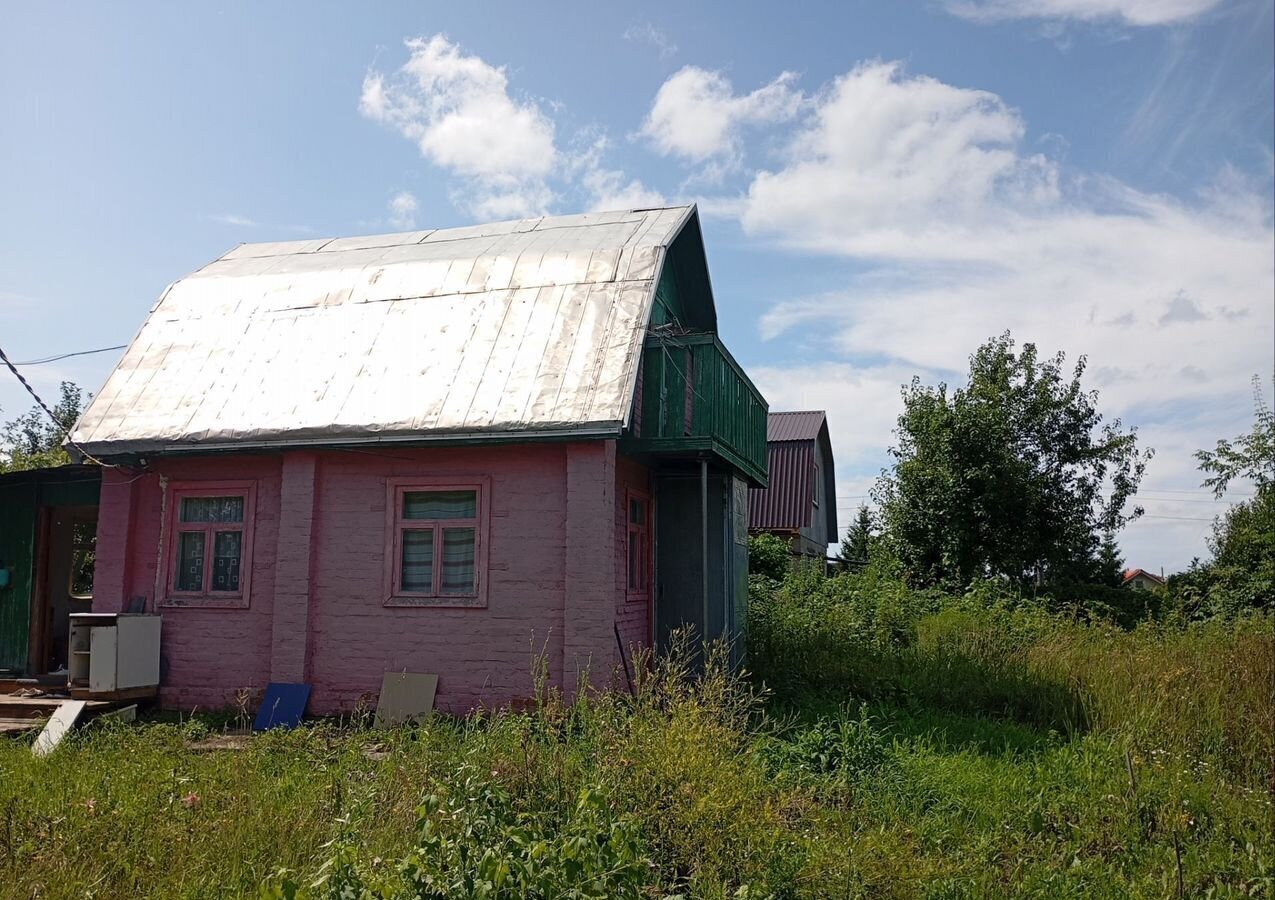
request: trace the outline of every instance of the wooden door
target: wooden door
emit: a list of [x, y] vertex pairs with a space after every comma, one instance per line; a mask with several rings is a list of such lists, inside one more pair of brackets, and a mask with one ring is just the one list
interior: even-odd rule
[[40, 653], [31, 660], [32, 673], [56, 671], [66, 666], [69, 635], [69, 617], [71, 613], [91, 612], [98, 507], [93, 506], [61, 506], [49, 508], [44, 544], [36, 551], [44, 555], [44, 579], [35, 601], [43, 608], [31, 620], [43, 622]]

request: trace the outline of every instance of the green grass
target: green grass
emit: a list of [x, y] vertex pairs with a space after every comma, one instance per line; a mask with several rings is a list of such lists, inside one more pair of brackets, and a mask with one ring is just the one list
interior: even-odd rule
[[690, 679], [674, 660], [658, 664], [640, 679], [637, 697], [608, 695], [566, 704], [548, 694], [537, 709], [455, 721], [439, 717], [423, 728], [374, 733], [355, 723], [318, 725], [256, 737], [243, 749], [195, 753], [188, 742], [220, 720], [96, 726], [73, 736], [48, 759], [32, 758], [25, 740], [0, 741], [0, 897], [227, 897], [588, 896], [748, 898], [769, 897], [1169, 897], [1184, 896], [1246, 897], [1275, 895], [1275, 818], [1272, 814], [1272, 619], [1125, 631], [1000, 604], [910, 596], [890, 586], [794, 584], [755, 602], [751, 652], [757, 675], [741, 681], [712, 666], [705, 678]]

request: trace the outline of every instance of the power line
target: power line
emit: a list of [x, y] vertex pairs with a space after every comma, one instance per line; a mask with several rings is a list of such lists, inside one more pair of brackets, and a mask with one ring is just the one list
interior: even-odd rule
[[60, 431], [66, 442], [80, 452], [84, 458], [98, 465], [105, 465], [85, 451], [84, 449], [71, 439], [65, 427], [44, 401], [27, 381], [0, 347], [0, 359], [16, 378]]
[[1225, 499], [1206, 500], [1193, 498], [1174, 498], [1152, 497], [1145, 497], [1140, 494], [1131, 499], [1136, 502], [1179, 503], [1210, 504], [1210, 505], [1223, 504], [1227, 502]]
[[[1199, 494], [1207, 494], [1212, 495], [1214, 491], [1205, 489], [1185, 490], [1161, 489], [1143, 489], [1138, 492], [1139, 495], [1148, 494], [1186, 494], [1190, 495]], [[1255, 496], [1254, 494], [1227, 490], [1225, 494], [1231, 496], [1246, 498], [1251, 498]]]
[[1145, 514], [1139, 518], [1146, 519], [1156, 519], [1186, 521], [1205, 522], [1210, 522], [1215, 521], [1211, 518], [1171, 516], [1149, 514]]
[[44, 364], [74, 357], [84, 356], [116, 350], [125, 349], [128, 345], [117, 345], [115, 346], [66, 353], [33, 360], [18, 361], [11, 364], [15, 366], [31, 366]]

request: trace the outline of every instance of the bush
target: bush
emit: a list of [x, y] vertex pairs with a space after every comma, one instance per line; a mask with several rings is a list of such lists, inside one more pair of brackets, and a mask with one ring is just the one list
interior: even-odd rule
[[799, 781], [830, 782], [839, 786], [850, 786], [880, 774], [890, 761], [890, 746], [883, 733], [875, 727], [866, 705], [861, 705], [856, 715], [845, 707], [834, 717], [821, 717], [809, 725], [796, 727], [787, 733], [763, 741], [760, 748], [767, 765], [777, 774], [792, 776]]
[[[506, 790], [471, 771], [456, 788], [443, 788], [427, 797], [418, 811], [416, 848], [391, 866], [379, 863], [363, 864], [351, 842], [337, 842], [314, 887], [330, 897], [376, 900], [441, 900], [457, 896], [518, 900], [537, 898], [637, 898], [652, 879], [652, 865], [642, 852], [639, 830], [633, 816], [619, 815], [597, 786], [583, 787], [565, 819], [518, 810]], [[266, 896], [296, 900], [309, 896], [294, 877], [284, 874], [265, 892]]]
[[774, 581], [780, 581], [788, 574], [792, 563], [792, 555], [788, 542], [768, 532], [749, 536], [748, 543], [748, 570], [750, 575], [766, 577]]
[[1268, 777], [1275, 757], [1275, 642], [1270, 638], [1275, 622], [1268, 613], [1190, 624], [1145, 620], [1131, 631], [1096, 616], [1052, 612], [1050, 599], [1022, 598], [996, 582], [977, 584], [959, 598], [911, 592], [900, 583], [870, 583], [853, 574], [823, 580], [793, 575], [780, 587], [757, 595], [750, 620], [749, 658], [758, 678], [794, 703], [816, 696], [918, 704], [951, 712], [1009, 719], [1073, 736], [1092, 729], [1207, 760], [1248, 781]]

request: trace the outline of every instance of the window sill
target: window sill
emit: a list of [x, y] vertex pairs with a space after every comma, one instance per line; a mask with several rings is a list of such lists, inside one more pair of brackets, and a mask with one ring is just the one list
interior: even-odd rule
[[631, 603], [648, 602], [650, 598], [649, 592], [628, 592], [626, 595], [626, 602]]
[[176, 609], [181, 608], [212, 609], [249, 609], [248, 597], [202, 597], [170, 596], [162, 599], [158, 605], [162, 608]]
[[486, 608], [487, 604], [485, 598], [477, 596], [392, 596], [385, 601], [383, 606], [389, 608]]

